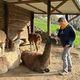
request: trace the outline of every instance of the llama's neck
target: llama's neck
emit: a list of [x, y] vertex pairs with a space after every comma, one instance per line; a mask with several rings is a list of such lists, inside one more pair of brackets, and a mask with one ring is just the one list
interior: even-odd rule
[[29, 26], [27, 26], [28, 34], [29, 36], [30, 32], [31, 34]]
[[51, 46], [51, 39], [52, 38], [48, 37], [44, 50], [42, 57], [43, 62], [44, 61], [48, 60], [50, 56]]
[[17, 37], [14, 41], [20, 40], [20, 32], [19, 34], [18, 32]]
[[17, 37], [18, 37], [19, 40], [20, 38], [20, 34], [19, 32]]
[[30, 35], [29, 36], [30, 33], [29, 26], [27, 26], [28, 35], [28, 39]]

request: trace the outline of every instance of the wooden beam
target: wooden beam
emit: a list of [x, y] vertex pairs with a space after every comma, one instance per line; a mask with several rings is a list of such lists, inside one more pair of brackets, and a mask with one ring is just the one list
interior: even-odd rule
[[[34, 3], [43, 2], [43, 1], [47, 2], [47, 0], [29, 0], [25, 1], [19, 0], [16, 2], [8, 2], [11, 4], [15, 4], [28, 3]], [[61, 0], [49, 0], [53, 2], [56, 1], [63, 1]]]
[[41, 2], [43, 1], [31, 0], [24, 1], [20, 0], [16, 2], [7, 2], [10, 4], [17, 4], [28, 3], [35, 3]]
[[44, 13], [46, 13], [46, 12], [38, 8], [27, 3], [24, 3], [27, 5], [35, 9]]
[[57, 1], [63, 1], [61, 0], [49, 0], [54, 2]]
[[[55, 15], [65, 15], [66, 13], [51, 13], [53, 15], [55, 14]], [[80, 15], [80, 13], [68, 13], [68, 15]], [[38, 13], [38, 12], [34, 12], [34, 14], [44, 14], [44, 13]], [[45, 13], [46, 14], [46, 13]]]
[[30, 22], [31, 26], [31, 33], [34, 33], [35, 32], [34, 28], [35, 30], [34, 23], [34, 12], [31, 12], [31, 21], [30, 19], [31, 23]]
[[20, 2], [23, 0], [18, 0]]
[[[62, 12], [57, 9], [56, 10], [57, 12], [62, 13]], [[51, 5], [51, 6], [54, 10], [56, 8]]]
[[60, 7], [69, 0], [65, 0], [63, 1], [51, 11], [51, 13], [56, 10]]
[[80, 13], [80, 8], [76, 2], [75, 0], [72, 0], [74, 4]]
[[74, 19], [80, 16], [80, 15], [77, 15], [75, 16], [68, 21], [70, 22]]
[[[59, 13], [63, 13], [62, 12], [56, 9], [56, 11], [58, 11]], [[45, 2], [43, 3], [47, 5], [47, 2], [43, 1]], [[55, 6], [54, 8], [51, 4], [51, 8], [53, 8], [54, 10]]]
[[51, 12], [51, 1], [50, 0], [46, 0], [48, 1], [47, 4], [47, 30], [49, 37], [51, 34], [51, 22], [50, 18]]
[[8, 36], [8, 23], [9, 17], [8, 14], [9, 16], [8, 9], [8, 3], [5, 1], [3, 1], [4, 9], [4, 30], [7, 36]]

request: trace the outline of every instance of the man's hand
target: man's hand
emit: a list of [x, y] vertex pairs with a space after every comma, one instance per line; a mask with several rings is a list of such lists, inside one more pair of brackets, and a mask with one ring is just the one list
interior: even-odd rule
[[60, 40], [59, 37], [55, 36], [51, 36], [51, 38], [56, 40], [56, 44], [58, 44], [58, 40]]
[[59, 37], [55, 36], [51, 36], [52, 39], [59, 40]]
[[67, 48], [71, 45], [65, 45], [65, 48]]

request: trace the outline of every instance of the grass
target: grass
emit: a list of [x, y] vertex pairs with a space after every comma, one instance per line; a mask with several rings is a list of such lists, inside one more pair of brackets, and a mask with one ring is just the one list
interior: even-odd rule
[[80, 38], [80, 32], [78, 31], [76, 31], [76, 36], [75, 45], [77, 48], [80, 44], [80, 40], [79, 42]]
[[[47, 21], [46, 21], [42, 19], [35, 18], [34, 23], [37, 28], [43, 30], [45, 33], [47, 30]], [[80, 44], [80, 40], [79, 42], [80, 38], [80, 32], [78, 31], [76, 31], [76, 36], [75, 45], [77, 48]], [[51, 30], [52, 34], [54, 31], [55, 33], [58, 28], [59, 30], [59, 25], [55, 24], [51, 24]]]
[[[46, 21], [41, 19], [41, 20], [36, 18], [34, 21], [35, 26], [40, 29], [44, 31], [45, 33], [47, 30], [47, 22]], [[57, 31], [55, 30], [59, 28], [60, 27], [56, 24], [52, 25], [54, 24], [51, 24], [51, 31], [53, 32]]]

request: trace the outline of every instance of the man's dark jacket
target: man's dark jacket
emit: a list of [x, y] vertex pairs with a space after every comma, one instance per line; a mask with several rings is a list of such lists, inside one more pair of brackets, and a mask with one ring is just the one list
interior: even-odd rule
[[66, 44], [67, 45], [73, 46], [72, 45], [74, 41], [76, 36], [75, 33], [75, 32], [73, 28], [73, 26], [69, 25], [64, 29], [62, 30], [63, 29], [59, 29], [58, 36], [60, 38], [63, 48]]

